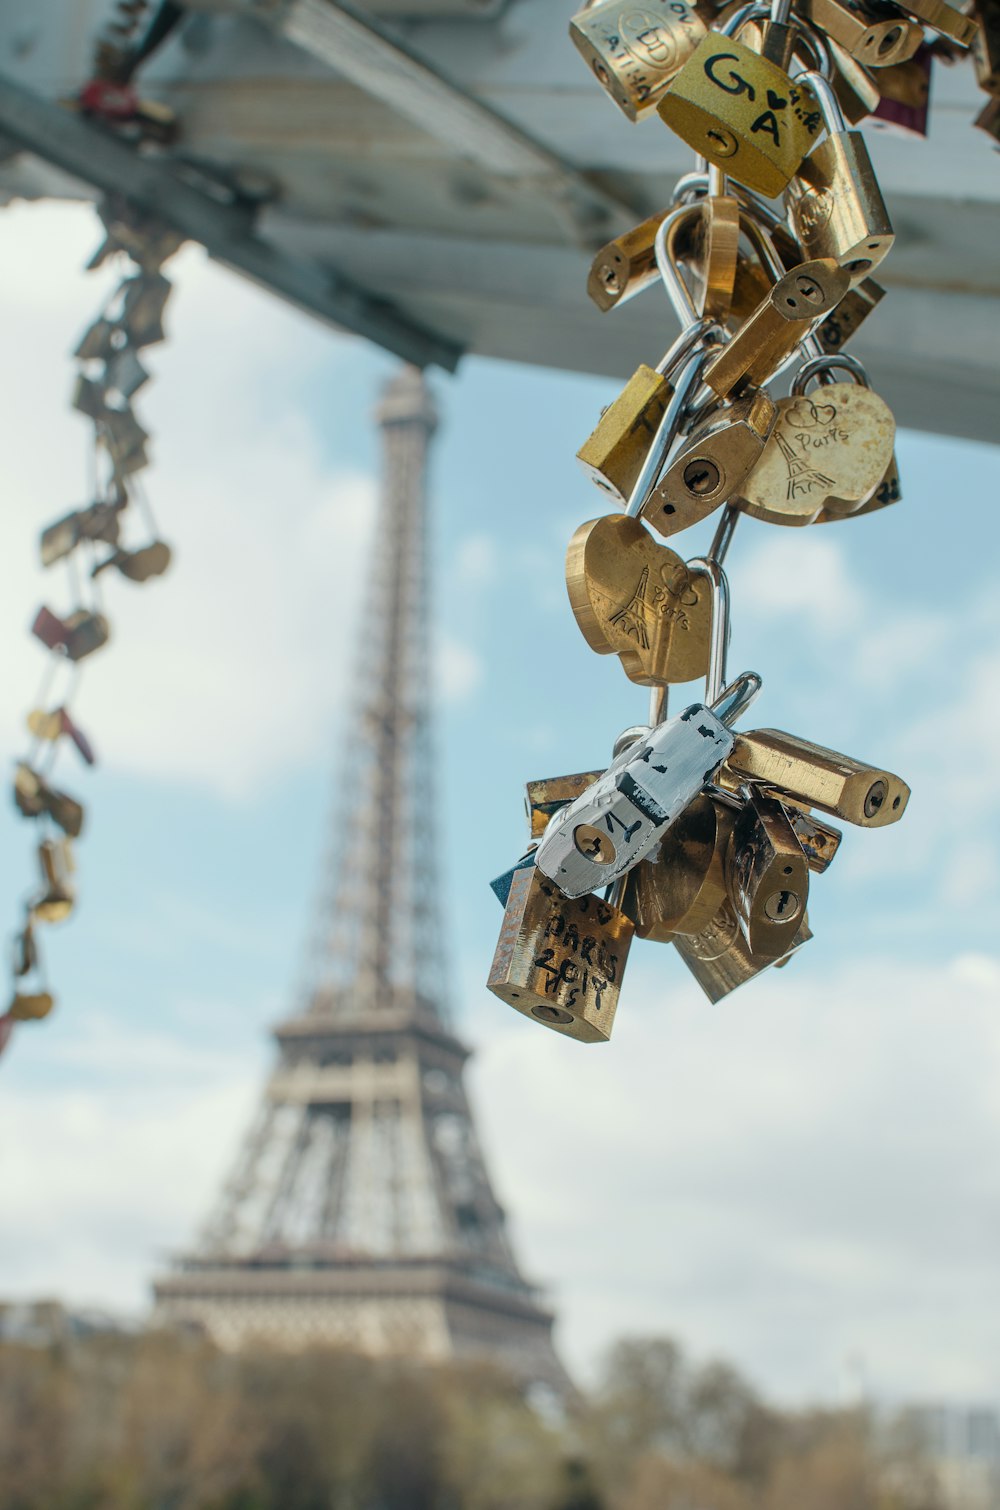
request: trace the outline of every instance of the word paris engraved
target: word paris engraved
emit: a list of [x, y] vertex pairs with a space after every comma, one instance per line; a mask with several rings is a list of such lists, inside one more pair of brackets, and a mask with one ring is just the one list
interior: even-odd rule
[[[647, 715], [617, 736], [609, 729], [601, 771], [590, 752], [567, 774], [527, 782], [528, 847], [492, 885], [507, 907], [489, 988], [526, 1016], [584, 1042], [607, 1041], [632, 937], [672, 946], [710, 1001], [789, 961], [810, 941], [809, 889], [836, 859], [844, 834], [831, 819], [871, 829], [893, 824], [905, 813], [910, 788], [890, 770], [778, 729], [737, 727], [762, 685], [754, 671], [727, 678], [730, 594], [724, 563], [740, 518], [798, 529], [862, 518], [902, 500], [893, 415], [847, 347], [884, 297], [872, 274], [891, 250], [895, 236], [858, 122], [869, 112], [897, 122], [908, 99], [907, 129], [924, 130], [931, 62], [975, 45], [978, 79], [993, 97], [977, 123], [1000, 141], [1000, 0], [976, 0], [972, 17], [939, 0], [784, 0], [692, 12], [682, 0], [591, 0], [572, 21], [571, 34], [597, 81], [631, 121], [661, 120], [694, 149], [697, 159], [664, 209], [621, 231], [592, 260], [586, 291], [603, 316], [654, 287], [666, 293], [682, 327], [666, 354], [649, 352], [576, 453], [606, 512], [575, 530], [566, 557], [566, 588], [577, 626], [596, 654], [617, 656], [628, 679], [650, 689]], [[709, 550], [688, 560], [667, 544], [717, 514]], [[670, 687], [703, 684], [681, 694], [683, 712], [669, 716]]]

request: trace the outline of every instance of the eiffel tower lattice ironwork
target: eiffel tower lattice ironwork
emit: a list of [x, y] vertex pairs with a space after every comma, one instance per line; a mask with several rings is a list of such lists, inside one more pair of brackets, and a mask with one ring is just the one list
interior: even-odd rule
[[426, 457], [437, 414], [421, 373], [406, 367], [389, 383], [377, 412], [383, 443], [383, 473], [374, 577], [364, 604], [360, 683], [348, 743], [329, 877], [299, 1010], [275, 1029], [279, 1055], [258, 1116], [198, 1246], [154, 1286], [159, 1320], [200, 1324], [224, 1346], [240, 1346], [256, 1338], [291, 1346], [325, 1342], [427, 1358], [488, 1356], [524, 1379], [564, 1391], [566, 1379], [551, 1343], [552, 1317], [519, 1273], [479, 1147], [462, 1077], [467, 1052], [450, 1029], [438, 907], [431, 762]]

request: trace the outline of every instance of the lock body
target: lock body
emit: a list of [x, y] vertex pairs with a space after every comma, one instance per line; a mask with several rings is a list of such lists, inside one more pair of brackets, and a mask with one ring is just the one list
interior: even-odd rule
[[659, 276], [655, 259], [655, 236], [668, 212], [664, 211], [652, 216], [610, 242], [595, 255], [588, 277], [587, 291], [590, 298], [603, 312], [625, 302], [657, 280]]
[[778, 407], [765, 391], [754, 389], [710, 417], [686, 440], [643, 506], [641, 514], [662, 535], [669, 536], [699, 522], [735, 493], [759, 462], [777, 419]]
[[994, 96], [1000, 94], [1000, 12], [994, 0], [974, 0], [973, 15], [978, 24], [972, 47], [973, 58], [979, 87]]
[[785, 802], [782, 806], [805, 856], [810, 871], [820, 874], [826, 871], [835, 858], [842, 840], [842, 831], [818, 818], [806, 808]]
[[52, 1012], [54, 1005], [54, 997], [49, 992], [16, 992], [7, 1010], [7, 1015], [14, 1021], [28, 1021], [43, 1020]]
[[896, 822], [903, 816], [910, 793], [908, 785], [894, 774], [777, 730], [763, 729], [736, 736], [733, 751], [727, 762], [730, 770], [748, 780], [759, 783], [838, 818], [863, 827], [880, 827]]
[[706, 366], [703, 374], [705, 383], [723, 399], [766, 382], [809, 332], [811, 326], [835, 307], [850, 287], [850, 275], [833, 259], [810, 259], [788, 273], [775, 284], [733, 337]]
[[510, 888], [501, 933], [487, 983], [492, 993], [535, 1021], [582, 1042], [605, 1042], [610, 1038], [623, 975], [634, 931], [631, 921], [619, 909], [590, 894], [570, 900], [534, 866], [516, 871]]
[[866, 67], [881, 68], [905, 61], [911, 58], [923, 41], [922, 28], [893, 6], [883, 3], [873, 9], [857, 0], [802, 0], [802, 13], [836, 42], [853, 58]]
[[695, 934], [707, 927], [725, 902], [727, 897], [725, 863], [733, 828], [734, 809], [707, 793], [699, 794], [665, 836], [655, 857], [643, 861], [630, 872], [622, 905], [627, 915], [633, 919], [637, 936], [656, 942], [671, 942], [677, 933]]
[[594, 430], [576, 454], [590, 479], [618, 502], [623, 504], [630, 494], [673, 392], [670, 381], [652, 368], [642, 364], [637, 370], [622, 392], [604, 412]]
[[863, 136], [857, 132], [842, 132], [829, 135], [802, 164], [799, 176], [801, 188], [790, 192], [790, 218], [804, 249], [811, 258], [829, 258], [837, 262], [855, 281], [866, 277], [892, 249], [894, 234]]
[[885, 291], [874, 279], [866, 277], [852, 286], [831, 313], [814, 329], [813, 336], [825, 354], [835, 354], [840, 351], [882, 299]]
[[901, 481], [895, 451], [882, 480], [871, 497], [858, 508], [848, 513], [835, 509], [824, 509], [817, 516], [814, 522], [818, 524], [833, 522], [839, 519], [857, 518], [871, 514], [902, 500]]
[[745, 481], [735, 502], [748, 514], [771, 523], [793, 526], [809, 525], [825, 510], [828, 517], [851, 512], [866, 502], [878, 488], [892, 459], [896, 422], [884, 401], [870, 390], [851, 383], [834, 383], [810, 393], [778, 400], [778, 419], [758, 465]]
[[788, 950], [780, 960], [752, 954], [731, 903], [727, 900], [711, 923], [697, 935], [678, 935], [673, 941], [676, 951], [710, 1001], [716, 1003], [770, 967], [788, 960], [813, 937], [805, 916]]
[[777, 959], [788, 951], [800, 926], [808, 900], [809, 870], [807, 859], [790, 820], [778, 800], [751, 790], [740, 814], [736, 817], [727, 862], [728, 895], [745, 939], [753, 955]]
[[681, 0], [646, 0], [639, 6], [627, 0], [598, 0], [575, 15], [570, 23], [570, 36], [602, 86], [629, 119], [635, 121], [649, 114], [673, 79], [708, 31], [698, 12]]
[[566, 575], [568, 595], [577, 622], [589, 646], [600, 654], [617, 653], [628, 678], [641, 685], [658, 686], [704, 678], [708, 668], [711, 633], [710, 583], [702, 573], [690, 570], [679, 555], [653, 539], [640, 520], [623, 515], [611, 515], [586, 523], [574, 533], [567, 552]]
[[782, 193], [816, 140], [822, 122], [813, 96], [807, 87], [796, 85], [785, 71], [738, 40], [712, 33], [705, 37], [669, 86], [656, 108], [664, 122], [699, 154], [748, 187], [770, 198]]

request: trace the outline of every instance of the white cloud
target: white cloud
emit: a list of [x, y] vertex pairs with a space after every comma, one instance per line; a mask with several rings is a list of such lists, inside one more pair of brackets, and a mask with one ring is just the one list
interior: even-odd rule
[[478, 688], [483, 679], [485, 669], [481, 658], [468, 644], [442, 636], [437, 642], [434, 671], [435, 686], [446, 701], [453, 702], [462, 701]]
[[766, 618], [795, 618], [804, 629], [849, 634], [856, 624], [863, 607], [862, 595], [849, 570], [844, 548], [836, 539], [820, 531], [772, 530], [739, 565], [739, 607]]
[[[154, 436], [154, 466], [144, 477], [161, 531], [177, 552], [170, 574], [143, 587], [103, 578], [113, 643], [86, 664], [76, 708], [107, 766], [135, 774], [195, 782], [238, 799], [279, 771], [306, 764], [328, 740], [330, 712], [343, 698], [373, 517], [374, 481], [341, 471], [322, 454], [318, 429], [300, 412], [310, 373], [323, 359], [326, 382], [337, 383], [330, 336], [210, 263], [198, 251], [187, 251], [168, 269], [178, 284], [166, 318], [173, 340], [148, 355], [159, 376], [136, 397], [137, 411]], [[72, 369], [66, 353], [98, 307], [110, 277], [86, 279], [76, 269], [97, 238], [96, 218], [86, 208], [34, 207], [6, 214], [4, 244], [9, 247], [7, 337], [19, 360], [0, 375], [0, 396], [14, 443], [5, 447], [3, 483], [10, 524], [0, 574], [0, 634], [10, 650], [11, 691], [0, 732], [7, 747], [20, 741], [19, 725], [45, 665], [44, 653], [25, 633], [39, 601], [61, 612], [71, 606], [62, 565], [43, 572], [36, 566], [38, 530], [86, 498], [87, 426], [67, 408]]]

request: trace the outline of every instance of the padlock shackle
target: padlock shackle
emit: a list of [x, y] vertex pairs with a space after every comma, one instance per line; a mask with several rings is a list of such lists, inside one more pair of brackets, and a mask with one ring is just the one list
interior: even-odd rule
[[712, 606], [711, 633], [709, 663], [706, 678], [705, 703], [712, 706], [725, 684], [730, 628], [730, 594], [727, 576], [719, 561], [710, 556], [695, 558], [687, 563], [689, 568], [699, 571], [709, 578]]
[[753, 20], [772, 18], [772, 5], [751, 1], [739, 8], [718, 31], [719, 35], [731, 38], [735, 36], [742, 27]]
[[746, 671], [725, 687], [711, 703], [711, 710], [720, 721], [728, 727], [737, 721], [756, 699], [762, 688], [762, 678], [754, 671]]
[[682, 226], [689, 220], [700, 219], [702, 212], [700, 204], [679, 206], [666, 217], [658, 228], [654, 242], [654, 254], [657, 267], [669, 298], [683, 329], [697, 325], [702, 318], [694, 305], [693, 299], [679, 272], [673, 254], [674, 241]]
[[797, 77], [796, 82], [808, 85], [817, 100], [828, 136], [839, 135], [847, 132], [847, 124], [838, 99], [831, 83], [817, 68], [802, 71]]
[[849, 373], [860, 387], [871, 389], [871, 384], [867, 370], [857, 358], [847, 354], [828, 354], [824, 353], [809, 360], [802, 364], [791, 385], [790, 391], [793, 396], [803, 397], [807, 386], [813, 377], [819, 377], [822, 382], [822, 374], [838, 369]]
[[[750, 239], [762, 262], [766, 264], [776, 282], [787, 271], [775, 252], [769, 232], [787, 229], [786, 222], [769, 203], [752, 190], [732, 179], [726, 181], [726, 195], [736, 200], [741, 210], [741, 230]], [[702, 170], [685, 175], [677, 182], [671, 202], [676, 204], [692, 193], [698, 196], [694, 201], [685, 200], [681, 207], [693, 208], [700, 205], [704, 198], [711, 193], [709, 172]]]

